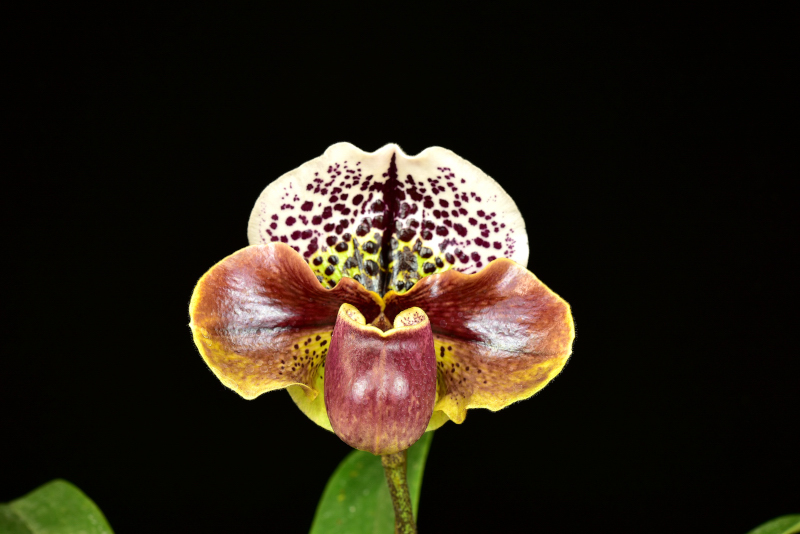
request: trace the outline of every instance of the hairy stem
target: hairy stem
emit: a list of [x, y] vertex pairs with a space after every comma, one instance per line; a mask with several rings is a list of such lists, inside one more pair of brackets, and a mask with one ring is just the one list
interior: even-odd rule
[[406, 460], [407, 450], [392, 454], [382, 455], [381, 459], [388, 485], [394, 509], [395, 519], [395, 534], [416, 534], [417, 530], [412, 508], [406, 473]]

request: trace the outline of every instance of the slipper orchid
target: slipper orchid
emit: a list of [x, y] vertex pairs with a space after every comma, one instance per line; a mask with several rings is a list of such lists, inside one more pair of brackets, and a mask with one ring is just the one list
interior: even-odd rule
[[386, 456], [408, 448], [427, 430], [434, 430], [449, 420], [462, 423], [469, 408], [499, 409], [535, 394], [563, 369], [570, 354], [575, 332], [569, 305], [527, 271], [528, 243], [523, 220], [513, 200], [485, 173], [448, 150], [434, 147], [410, 158], [395, 144], [368, 154], [347, 143], [338, 143], [321, 155], [270, 184], [260, 196], [250, 218], [248, 234], [251, 245], [220, 261], [199, 280], [190, 303], [191, 327], [196, 345], [211, 370], [226, 385], [248, 400], [270, 390], [286, 388], [305, 415], [355, 448]]

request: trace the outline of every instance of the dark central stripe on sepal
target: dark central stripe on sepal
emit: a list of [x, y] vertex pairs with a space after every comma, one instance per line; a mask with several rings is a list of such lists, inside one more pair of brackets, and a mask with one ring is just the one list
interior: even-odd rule
[[388, 272], [388, 268], [393, 259], [397, 241], [394, 237], [396, 222], [396, 215], [399, 211], [400, 195], [405, 196], [400, 189], [397, 177], [396, 153], [393, 153], [391, 159], [388, 171], [383, 175], [389, 177], [384, 186], [384, 200], [387, 209], [384, 218], [386, 225], [382, 236], [381, 251], [382, 283], [380, 293], [382, 296], [388, 291], [390, 287], [394, 287], [394, 277]]

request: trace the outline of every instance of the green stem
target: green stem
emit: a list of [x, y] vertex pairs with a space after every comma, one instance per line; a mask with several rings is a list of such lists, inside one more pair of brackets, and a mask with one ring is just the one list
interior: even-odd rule
[[395, 534], [418, 534], [412, 508], [406, 473], [406, 450], [394, 454], [382, 455], [381, 459], [388, 485], [394, 509], [395, 519]]

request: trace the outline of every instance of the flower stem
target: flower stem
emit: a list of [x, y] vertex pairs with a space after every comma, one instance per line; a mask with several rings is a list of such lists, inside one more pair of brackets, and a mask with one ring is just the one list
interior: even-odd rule
[[381, 459], [388, 485], [394, 509], [395, 519], [395, 534], [417, 534], [417, 529], [412, 508], [406, 473], [406, 462], [407, 450], [392, 454], [382, 455]]

